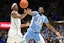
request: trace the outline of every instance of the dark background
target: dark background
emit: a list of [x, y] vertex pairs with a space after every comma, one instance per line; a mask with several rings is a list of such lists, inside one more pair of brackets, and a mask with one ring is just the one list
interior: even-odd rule
[[[29, 6], [27, 6], [33, 10], [37, 10], [39, 6], [43, 6], [45, 9], [45, 14], [48, 18], [50, 21], [59, 21], [64, 19], [64, 0], [28, 0], [29, 4]], [[11, 6], [13, 3], [17, 3], [19, 5], [20, 0], [0, 0], [0, 21], [10, 21], [10, 16], [11, 10]], [[27, 15], [26, 18], [23, 19], [23, 21], [30, 21], [31, 19], [31, 16]], [[19, 7], [19, 13], [23, 13], [23, 9]], [[30, 19], [28, 19], [29, 17]]]

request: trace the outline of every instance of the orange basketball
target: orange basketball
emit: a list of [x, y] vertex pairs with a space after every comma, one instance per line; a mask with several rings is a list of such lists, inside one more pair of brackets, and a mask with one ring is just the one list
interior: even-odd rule
[[23, 7], [23, 9], [28, 7], [28, 1], [26, 0], [21, 0], [19, 4], [22, 9]]

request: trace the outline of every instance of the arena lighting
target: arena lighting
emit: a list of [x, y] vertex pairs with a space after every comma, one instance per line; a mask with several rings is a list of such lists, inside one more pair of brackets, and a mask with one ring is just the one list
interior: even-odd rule
[[1, 24], [1, 27], [10, 27], [10, 24]]
[[0, 22], [0, 28], [5, 29], [9, 29], [11, 25], [11, 23], [9, 22]]
[[64, 23], [64, 19], [63, 21], [54, 21], [54, 23]]

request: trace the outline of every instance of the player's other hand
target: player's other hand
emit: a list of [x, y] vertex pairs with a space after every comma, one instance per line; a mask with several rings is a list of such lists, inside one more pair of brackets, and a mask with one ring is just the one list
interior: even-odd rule
[[59, 39], [61, 36], [59, 32], [54, 33], [58, 36]]
[[27, 21], [26, 26], [30, 26], [30, 23], [28, 22]]

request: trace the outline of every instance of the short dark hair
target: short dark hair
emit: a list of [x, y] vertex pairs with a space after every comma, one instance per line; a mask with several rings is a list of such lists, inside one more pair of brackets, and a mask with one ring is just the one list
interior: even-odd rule
[[27, 42], [30, 43], [30, 41], [34, 41], [34, 43], [35, 43], [37, 42], [33, 39], [31, 39]]
[[45, 10], [46, 9], [42, 6], [39, 6], [38, 8], [39, 10], [39, 7], [41, 7]]

